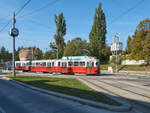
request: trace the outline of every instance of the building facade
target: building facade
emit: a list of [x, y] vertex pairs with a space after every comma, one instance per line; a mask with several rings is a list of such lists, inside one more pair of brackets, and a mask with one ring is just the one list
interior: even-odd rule
[[30, 60], [34, 60], [35, 58], [34, 59], [34, 54], [36, 50], [39, 50], [39, 48], [33, 47], [26, 47], [28, 48], [24, 48], [19, 51], [19, 57], [20, 61]]

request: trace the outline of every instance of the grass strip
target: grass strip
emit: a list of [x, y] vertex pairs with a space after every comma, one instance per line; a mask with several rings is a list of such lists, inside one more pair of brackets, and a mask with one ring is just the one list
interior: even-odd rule
[[59, 78], [41, 77], [25, 76], [16, 76], [14, 77], [10, 76], [10, 78], [11, 78], [18, 81], [34, 86], [39, 88], [43, 88], [44, 89], [53, 91], [70, 95], [78, 97], [95, 101], [100, 102], [111, 105], [117, 105], [117, 106], [121, 105], [121, 104], [109, 98], [102, 94], [95, 91], [79, 81], [80, 80], [69, 78]]
[[[118, 65], [119, 72], [120, 71], [150, 71], [150, 65]], [[100, 68], [102, 70], [108, 70], [108, 67], [112, 67], [115, 71], [115, 65], [109, 64], [105, 64], [107, 65], [101, 65]]]

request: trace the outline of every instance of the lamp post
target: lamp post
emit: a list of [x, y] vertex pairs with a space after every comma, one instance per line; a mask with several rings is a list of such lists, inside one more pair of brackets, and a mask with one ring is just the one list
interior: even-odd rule
[[15, 11], [13, 14], [12, 24], [12, 28], [10, 30], [10, 36], [12, 36], [13, 40], [13, 47], [12, 60], [12, 75], [15, 76], [16, 75], [15, 70], [15, 36], [16, 38], [19, 34], [19, 30], [16, 28], [15, 27], [16, 20], [15, 17]]

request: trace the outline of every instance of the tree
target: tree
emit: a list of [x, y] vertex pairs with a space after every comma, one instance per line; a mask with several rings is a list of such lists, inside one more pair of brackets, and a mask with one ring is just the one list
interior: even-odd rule
[[64, 38], [63, 38], [66, 34], [66, 23], [62, 12], [61, 14], [60, 12], [59, 16], [53, 15], [55, 16], [55, 20], [56, 26], [57, 27], [56, 34], [54, 36], [55, 42], [57, 46], [58, 50], [58, 56], [60, 59], [63, 55], [65, 46]]
[[9, 52], [8, 52], [4, 46], [2, 46], [0, 50], [0, 61], [7, 62], [7, 61], [11, 61], [10, 55], [11, 56]]
[[142, 45], [144, 45], [143, 48], [143, 54], [144, 58], [146, 61], [150, 61], [150, 33], [148, 33], [145, 38], [144, 44]]
[[131, 53], [132, 39], [129, 35], [128, 37], [126, 50], [126, 53], [129, 54]]
[[20, 45], [17, 50], [16, 52], [15, 50], [15, 60], [17, 61], [21, 60], [19, 58], [19, 52], [22, 48], [23, 50], [23, 46], [20, 47]]
[[131, 57], [136, 60], [139, 60], [144, 59], [143, 52], [143, 48], [144, 44], [143, 46], [144, 43], [143, 43], [145, 39], [145, 33], [142, 29], [141, 31], [136, 31], [135, 34], [132, 39], [131, 53]]
[[44, 55], [44, 59], [56, 59], [56, 51], [49, 50], [51, 51], [46, 51]]
[[150, 19], [147, 18], [147, 19], [142, 20], [137, 27], [138, 32], [139, 30], [143, 30], [150, 29]]
[[64, 56], [82, 56], [89, 55], [88, 42], [87, 44], [86, 40], [83, 40], [79, 37], [75, 38], [74, 39], [70, 41], [70, 40], [67, 42], [66, 47], [64, 51]]
[[37, 48], [34, 52], [33, 54], [33, 58], [36, 60], [41, 60], [43, 58], [43, 54], [41, 50]]
[[93, 56], [99, 58], [102, 62], [102, 60], [106, 60], [105, 52], [106, 46], [106, 26], [105, 15], [101, 7], [101, 3], [99, 3], [99, 7], [97, 8], [96, 9], [94, 18], [94, 22], [92, 28], [92, 29], [89, 35], [90, 44], [90, 48], [91, 56]]
[[149, 45], [150, 47], [149, 41], [150, 43], [150, 30], [149, 32], [150, 24], [150, 19], [144, 19], [146, 20], [142, 20], [137, 27], [137, 31], [136, 29], [135, 33], [132, 38], [131, 53], [131, 58], [134, 59], [139, 60], [143, 59], [141, 60], [145, 60], [149, 61], [150, 60], [150, 56], [149, 54], [150, 50]]

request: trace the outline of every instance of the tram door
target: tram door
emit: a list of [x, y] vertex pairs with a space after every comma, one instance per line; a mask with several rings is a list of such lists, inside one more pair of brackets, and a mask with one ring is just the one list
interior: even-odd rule
[[62, 62], [62, 73], [67, 73], [67, 62]]
[[91, 61], [87, 61], [86, 68], [87, 70], [87, 74], [91, 74], [92, 66]]

